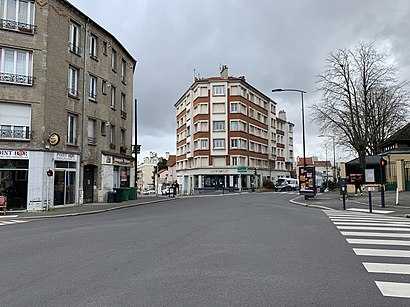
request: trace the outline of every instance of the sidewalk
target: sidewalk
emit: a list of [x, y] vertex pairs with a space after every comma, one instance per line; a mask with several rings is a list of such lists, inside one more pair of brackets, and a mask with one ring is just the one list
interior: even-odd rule
[[[373, 213], [386, 213], [389, 211], [394, 211], [387, 214], [395, 216], [410, 217], [410, 192], [408, 191], [399, 193], [399, 205], [396, 205], [396, 191], [385, 191], [385, 208], [381, 207], [381, 192], [372, 192], [372, 209]], [[343, 210], [343, 206], [342, 195], [338, 192], [331, 192], [319, 193], [313, 198], [306, 200], [301, 196], [293, 199], [292, 202], [302, 205], [319, 208], [326, 209]], [[369, 193], [364, 191], [363, 196], [357, 196], [350, 194], [345, 197], [346, 210], [352, 209], [367, 211], [368, 213], [369, 205]]]
[[18, 215], [19, 218], [28, 219], [35, 219], [50, 218], [63, 217], [83, 215], [89, 214], [93, 214], [137, 206], [147, 205], [149, 204], [168, 201], [177, 199], [175, 198], [162, 197], [150, 196], [142, 196], [138, 195], [138, 198], [135, 200], [124, 201], [119, 203], [92, 203], [88, 204], [64, 207], [55, 208], [48, 211], [23, 212], [19, 211], [7, 211], [7, 215]]

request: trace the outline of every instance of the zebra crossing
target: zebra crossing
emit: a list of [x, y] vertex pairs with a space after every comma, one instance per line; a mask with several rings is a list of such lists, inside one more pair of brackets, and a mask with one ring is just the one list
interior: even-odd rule
[[326, 214], [345, 238], [348, 243], [353, 245], [353, 251], [358, 257], [362, 257], [362, 263], [367, 272], [375, 274], [376, 278], [375, 283], [383, 296], [403, 298], [410, 298], [410, 221], [403, 218], [376, 214], [348, 211], [324, 210]]
[[0, 217], [0, 226], [5, 226], [15, 224], [25, 223], [29, 221], [23, 220], [21, 220], [15, 219], [19, 216], [15, 215], [8, 215], [10, 216], [6, 216]]

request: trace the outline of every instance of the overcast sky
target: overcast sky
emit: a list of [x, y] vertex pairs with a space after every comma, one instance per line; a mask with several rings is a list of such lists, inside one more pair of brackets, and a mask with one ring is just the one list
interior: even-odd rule
[[[389, 51], [401, 70], [400, 78], [410, 80], [410, 39], [410, 0], [348, 0], [340, 1], [318, 0], [202, 0], [117, 0], [113, 2], [97, 0], [70, 0], [74, 5], [116, 37], [134, 57], [138, 62], [134, 77], [134, 95], [138, 100], [138, 143], [142, 145], [142, 156], [146, 156], [151, 150], [162, 156], [168, 151], [175, 155], [175, 103], [193, 82], [194, 70], [202, 77], [219, 76], [220, 64], [227, 65], [231, 76], [245, 76], [248, 83], [278, 102], [278, 110], [285, 109], [289, 120], [295, 124], [295, 156], [302, 155], [301, 101], [299, 93], [271, 93], [272, 88], [293, 88], [305, 90], [306, 134], [306, 156], [316, 155], [324, 159], [325, 153], [322, 145], [326, 139], [318, 137], [318, 128], [310, 121], [308, 107], [319, 98], [315, 84], [316, 76], [324, 71], [325, 61], [329, 54], [343, 48], [352, 48], [360, 42], [374, 43], [377, 48]], [[343, 151], [340, 147], [335, 154], [343, 159]]]

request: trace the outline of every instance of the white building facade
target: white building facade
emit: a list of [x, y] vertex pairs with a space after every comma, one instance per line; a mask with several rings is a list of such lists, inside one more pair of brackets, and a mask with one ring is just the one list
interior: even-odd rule
[[287, 122], [285, 110], [276, 115], [276, 102], [246, 82], [245, 77], [228, 77], [228, 67], [223, 66], [220, 77], [216, 77], [196, 79], [190, 87], [176, 103], [177, 141], [176, 163], [177, 177], [181, 193], [190, 194], [202, 189], [220, 189], [241, 190], [262, 186], [264, 180], [268, 179], [274, 181], [280, 177], [290, 177], [293, 163], [293, 123]]

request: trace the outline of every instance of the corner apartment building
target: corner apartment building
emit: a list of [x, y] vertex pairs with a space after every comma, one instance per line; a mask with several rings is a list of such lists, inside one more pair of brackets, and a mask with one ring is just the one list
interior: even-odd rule
[[[106, 201], [107, 192], [115, 187], [133, 185], [133, 159], [131, 153], [132, 129], [133, 75], [137, 62], [115, 37], [65, 0], [0, 0], [0, 192], [8, 196], [9, 209], [42, 210], [48, 205], [53, 206], [77, 205], [86, 202], [99, 202]], [[46, 176], [48, 170], [52, 170], [52, 176]]]
[[277, 103], [248, 83], [244, 77], [232, 77], [228, 75], [228, 68], [223, 66], [219, 77], [197, 78], [190, 87], [175, 104], [177, 127], [176, 133], [177, 163], [177, 176], [181, 193], [193, 193], [196, 189], [219, 188], [247, 189], [253, 186], [260, 187], [265, 179], [276, 180], [281, 177], [289, 177], [293, 166], [293, 129], [294, 125], [286, 120], [286, 113], [281, 110], [277, 116], [276, 111]]

